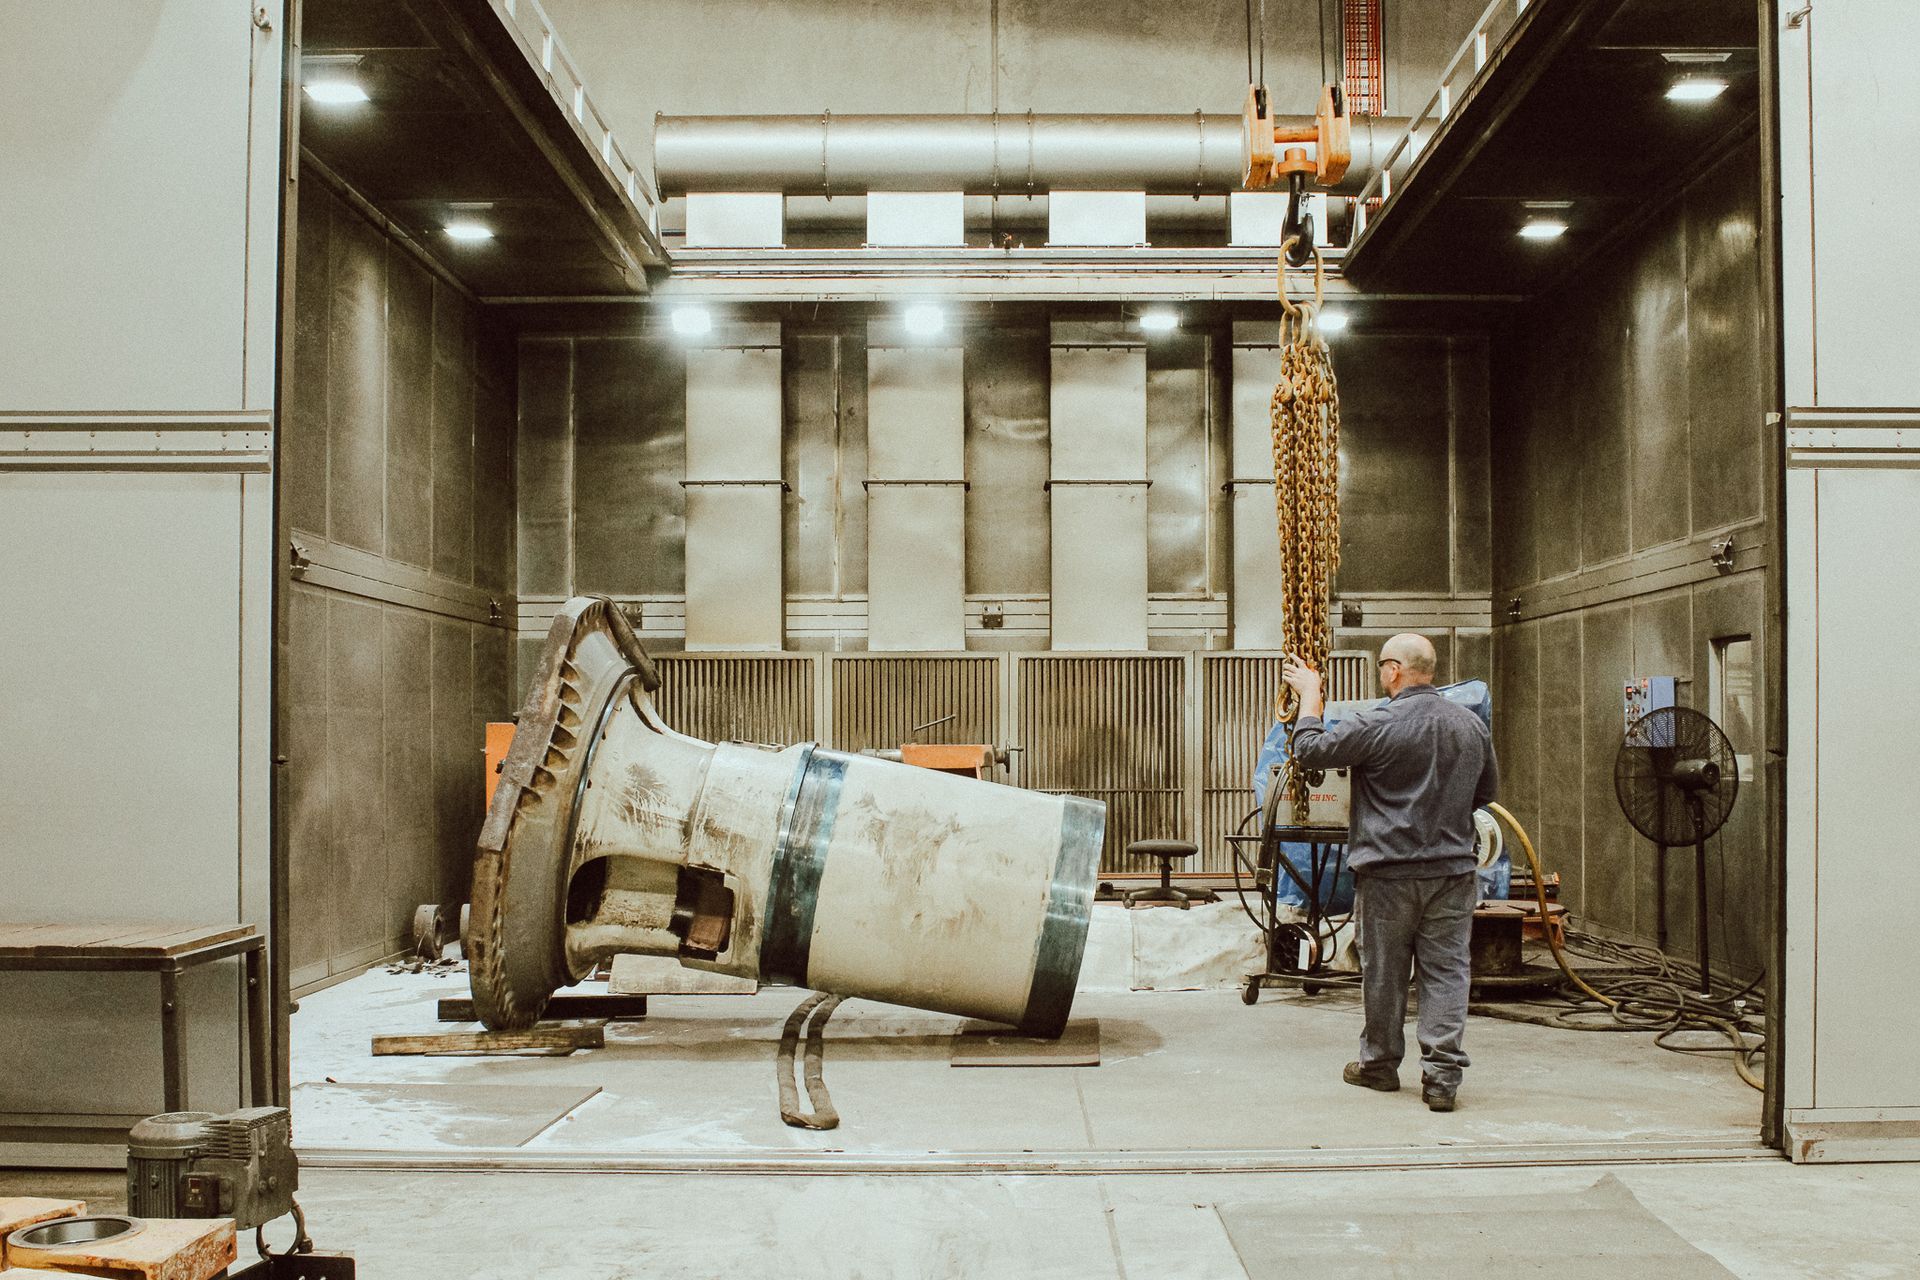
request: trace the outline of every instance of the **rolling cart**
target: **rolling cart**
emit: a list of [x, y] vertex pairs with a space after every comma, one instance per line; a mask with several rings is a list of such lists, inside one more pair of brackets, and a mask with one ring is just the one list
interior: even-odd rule
[[[1257, 1002], [1261, 988], [1295, 986], [1311, 997], [1326, 988], [1358, 986], [1358, 974], [1330, 971], [1334, 930], [1324, 905], [1338, 875], [1339, 851], [1350, 838], [1346, 825], [1293, 825], [1280, 822], [1286, 800], [1285, 769], [1277, 764], [1269, 776], [1257, 834], [1228, 836], [1233, 848], [1236, 889], [1249, 847], [1256, 849], [1252, 865], [1254, 883], [1261, 909], [1255, 920], [1265, 939], [1265, 968], [1248, 976], [1241, 997], [1248, 1006]], [[1282, 875], [1293, 881], [1305, 895], [1305, 920], [1280, 921], [1276, 890]], [[1307, 845], [1308, 855], [1306, 866], [1298, 866], [1283, 847], [1290, 843]], [[1318, 775], [1308, 775], [1317, 785]]]

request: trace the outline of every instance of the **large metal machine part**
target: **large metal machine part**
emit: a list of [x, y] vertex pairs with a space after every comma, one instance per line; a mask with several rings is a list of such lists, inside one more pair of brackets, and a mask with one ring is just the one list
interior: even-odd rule
[[664, 726], [651, 701], [659, 676], [619, 610], [604, 598], [575, 598], [555, 618], [476, 851], [469, 952], [476, 1011], [490, 1028], [523, 1028], [536, 1021], [549, 997], [616, 953], [672, 955], [689, 967], [1011, 1024], [1037, 1036], [1064, 1029], [1083, 955], [1105, 819], [1105, 806], [1077, 798], [1040, 794], [806, 744], [785, 748], [694, 740]]

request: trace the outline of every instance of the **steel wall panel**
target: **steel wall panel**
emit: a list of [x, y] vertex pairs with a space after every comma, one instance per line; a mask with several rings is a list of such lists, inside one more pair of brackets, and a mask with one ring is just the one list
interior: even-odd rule
[[1148, 591], [1154, 595], [1204, 596], [1208, 590], [1208, 522], [1211, 494], [1211, 347], [1207, 334], [1169, 334], [1148, 346], [1145, 396], [1147, 503]]
[[882, 346], [892, 325], [876, 322], [869, 337], [868, 361], [868, 535], [868, 642], [872, 649], [902, 651], [964, 648], [965, 524], [963, 483], [965, 462], [964, 353], [959, 346]]
[[1246, 338], [1258, 336], [1267, 344], [1276, 340], [1270, 326], [1236, 326], [1232, 363], [1232, 483], [1234, 554], [1231, 598], [1234, 646], [1240, 649], [1274, 648], [1284, 641], [1284, 614], [1279, 586], [1279, 545], [1274, 502], [1270, 400], [1280, 372], [1280, 353], [1275, 345], [1243, 345]]
[[970, 484], [966, 499], [967, 591], [970, 595], [1045, 595], [1049, 589], [1051, 555], [1047, 482], [1050, 472], [1049, 344], [1044, 329], [970, 328], [966, 353], [966, 475]]
[[1813, 923], [1820, 959], [1812, 993], [1819, 1014], [1813, 1030], [1814, 1095], [1811, 1104], [1823, 1108], [1920, 1106], [1920, 1079], [1911, 1066], [1920, 1056], [1920, 1023], [1889, 1006], [1887, 984], [1868, 976], [1910, 972], [1917, 952], [1911, 923], [1920, 909], [1920, 882], [1894, 871], [1897, 856], [1912, 847], [1910, 792], [1920, 756], [1914, 745], [1915, 698], [1909, 686], [1886, 678], [1887, 649], [1920, 631], [1920, 531], [1910, 514], [1920, 508], [1920, 469], [1821, 469], [1817, 481], [1817, 544], [1810, 570], [1818, 580], [1807, 602], [1815, 612], [1819, 705], [1808, 732], [1818, 737], [1817, 810], [1800, 816], [1816, 824], [1818, 889]]
[[[235, 475], [0, 471], [0, 600], [0, 698], [12, 731], [0, 735], [0, 882], [7, 884], [6, 915], [18, 923], [132, 919], [225, 923], [237, 919], [242, 890], [241, 732], [254, 709], [242, 704], [242, 478]], [[157, 1108], [161, 1101], [153, 979], [128, 975], [10, 974], [0, 986], [0, 1111], [114, 1113]], [[189, 973], [184, 992], [196, 1015], [189, 1029], [194, 1102], [219, 1109], [237, 1100], [237, 1061], [230, 1029], [237, 1014], [236, 965], [220, 964]]]
[[696, 348], [688, 352], [686, 367], [687, 591], [687, 644], [689, 649], [779, 649], [782, 643], [783, 617], [781, 442], [781, 351], [775, 331], [750, 336], [762, 346]]
[[[1920, 291], [1920, 230], [1906, 214], [1920, 199], [1920, 177], [1910, 165], [1887, 161], [1920, 153], [1920, 82], [1909, 71], [1920, 57], [1920, 33], [1909, 0], [1853, 0], [1822, 6], [1805, 20], [1810, 60], [1811, 147], [1804, 163], [1812, 171], [1811, 251], [1817, 271], [1812, 332], [1817, 382], [1811, 403], [1825, 408], [1920, 406], [1920, 363], [1908, 357], [1908, 345], [1888, 329], [1889, 318], [1908, 316]], [[1789, 153], [1783, 163], [1800, 161]]]
[[1055, 323], [1051, 365], [1051, 563], [1053, 648], [1060, 649], [1143, 649], [1147, 647], [1146, 422], [1146, 360], [1144, 348], [1128, 344], [1123, 326]]

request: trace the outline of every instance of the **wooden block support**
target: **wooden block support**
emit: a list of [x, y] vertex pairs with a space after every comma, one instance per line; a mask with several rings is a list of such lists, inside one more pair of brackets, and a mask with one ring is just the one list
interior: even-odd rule
[[546, 1053], [568, 1053], [580, 1048], [599, 1048], [604, 1046], [604, 1020], [566, 1021], [542, 1024], [524, 1031], [489, 1031], [476, 1026], [472, 1030], [382, 1035], [372, 1037], [373, 1056], [418, 1055], [479, 1055], [533, 1052]]
[[127, 1280], [210, 1280], [224, 1271], [237, 1259], [236, 1234], [232, 1219], [162, 1219], [144, 1219], [141, 1231], [118, 1240], [34, 1250], [9, 1249], [7, 1265], [39, 1273], [68, 1272]]
[[[551, 1018], [630, 1020], [644, 1019], [647, 1015], [647, 996], [641, 995], [557, 994], [549, 999], [545, 1012]], [[437, 1019], [442, 1022], [471, 1022], [476, 1020], [474, 1001], [469, 997], [447, 997], [437, 1000]]]

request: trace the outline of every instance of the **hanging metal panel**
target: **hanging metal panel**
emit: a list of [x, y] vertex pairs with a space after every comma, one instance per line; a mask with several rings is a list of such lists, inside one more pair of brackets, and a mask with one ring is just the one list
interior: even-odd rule
[[907, 742], [978, 743], [999, 746], [1006, 742], [1001, 655], [881, 656], [837, 654], [828, 659], [832, 715], [829, 738], [831, 747], [844, 751], [896, 748]]
[[740, 741], [785, 745], [813, 740], [816, 736], [815, 695], [817, 658], [804, 654], [752, 655], [688, 654], [654, 657], [663, 684], [653, 697], [664, 721], [680, 732], [710, 742]]
[[1082, 655], [1036, 654], [1015, 656], [1017, 742], [1025, 749], [1017, 767], [1021, 784], [1032, 789], [1084, 796], [1109, 805], [1102, 872], [1148, 872], [1158, 868], [1151, 858], [1128, 858], [1124, 851], [1131, 841], [1155, 838], [1189, 839], [1192, 829], [1187, 790], [1186, 659], [1179, 654]]

